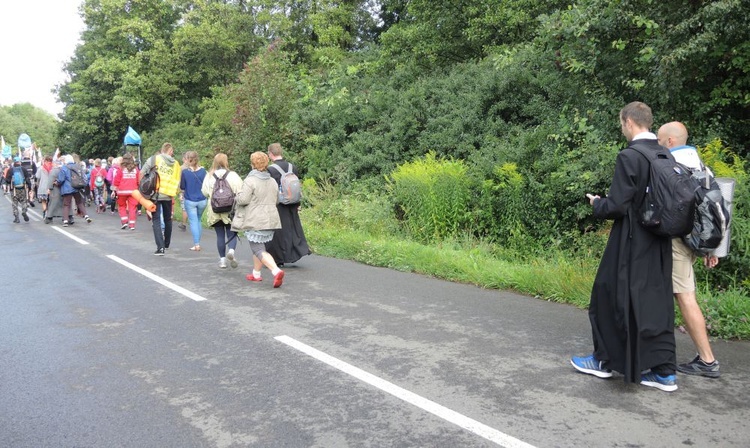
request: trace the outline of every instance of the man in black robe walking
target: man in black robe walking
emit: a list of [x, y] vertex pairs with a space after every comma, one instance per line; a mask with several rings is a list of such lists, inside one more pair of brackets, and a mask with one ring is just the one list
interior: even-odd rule
[[628, 141], [628, 146], [618, 154], [612, 183], [606, 198], [588, 194], [595, 218], [615, 220], [592, 289], [589, 315], [592, 328], [594, 349], [592, 356], [572, 357], [571, 362], [576, 370], [602, 378], [611, 378], [613, 370], [623, 374], [625, 382], [635, 382], [669, 392], [677, 389], [675, 372], [676, 364], [674, 329], [674, 306], [672, 300], [672, 252], [671, 239], [651, 233], [637, 222], [637, 210], [643, 200], [649, 178], [649, 161], [634, 149], [634, 145], [671, 156], [667, 150], [658, 144], [656, 136], [648, 131], [654, 122], [651, 110], [645, 103], [633, 102], [624, 107], [620, 112], [621, 131]]
[[[282, 266], [286, 263], [294, 263], [304, 256], [312, 253], [306, 240], [299, 215], [300, 203], [286, 204], [278, 203], [277, 208], [281, 222], [281, 229], [274, 232], [273, 240], [266, 244], [266, 251], [272, 255], [278, 266]], [[274, 143], [268, 146], [268, 155], [273, 164], [267, 168], [272, 178], [280, 185], [282, 174], [274, 166], [286, 173], [290, 166], [295, 175], [299, 177], [299, 173], [295, 167], [283, 158], [283, 151], [280, 143]]]

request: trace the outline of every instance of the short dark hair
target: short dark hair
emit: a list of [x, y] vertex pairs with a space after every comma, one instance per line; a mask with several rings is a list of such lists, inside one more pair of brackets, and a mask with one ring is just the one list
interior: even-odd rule
[[628, 119], [631, 119], [635, 124], [648, 129], [652, 128], [653, 122], [653, 117], [651, 108], [647, 105], [645, 103], [636, 101], [628, 104], [620, 111], [620, 118], [623, 123]]

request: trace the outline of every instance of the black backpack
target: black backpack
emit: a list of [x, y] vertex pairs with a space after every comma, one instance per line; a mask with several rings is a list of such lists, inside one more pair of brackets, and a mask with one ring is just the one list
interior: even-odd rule
[[647, 147], [640, 146], [636, 142], [629, 146], [645, 157], [650, 162], [649, 178], [645, 195], [642, 203], [638, 211], [638, 221], [642, 226], [651, 232], [661, 236], [678, 237], [683, 237], [692, 232], [695, 217], [696, 199], [696, 191], [700, 188], [690, 169], [676, 161], [669, 151], [663, 148], [657, 152]]
[[719, 247], [729, 228], [730, 215], [719, 186], [709, 171], [705, 168], [701, 171], [694, 171], [693, 176], [701, 186], [696, 189], [695, 195], [696, 207], [692, 230], [687, 236], [683, 237], [684, 243], [700, 256], [705, 256], [711, 251]]
[[156, 159], [154, 159], [154, 162], [148, 172], [141, 173], [141, 180], [140, 178], [138, 189], [142, 196], [149, 199], [153, 198], [158, 191], [159, 187], [159, 177], [158, 170], [156, 164]]
[[80, 175], [79, 169], [68, 167], [70, 174], [70, 181], [71, 187], [77, 190], [81, 190], [86, 188], [87, 184], [85, 180], [81, 174]]
[[229, 173], [227, 170], [221, 178], [217, 177], [215, 173], [213, 175], [215, 182], [212, 192], [210, 202], [213, 213], [224, 213], [229, 212], [233, 209], [235, 201], [235, 195], [226, 179]]

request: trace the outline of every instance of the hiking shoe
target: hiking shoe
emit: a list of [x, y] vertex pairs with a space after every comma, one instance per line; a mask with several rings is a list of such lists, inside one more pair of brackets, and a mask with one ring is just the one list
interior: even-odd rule
[[720, 377], [720, 368], [718, 360], [714, 360], [711, 364], [707, 363], [700, 358], [698, 354], [691, 362], [677, 365], [677, 370], [681, 373], [692, 375], [697, 375], [712, 378], [716, 378]]
[[225, 269], [227, 266], [226, 257], [221, 257], [219, 263], [219, 268]]
[[256, 277], [251, 273], [246, 275], [246, 279], [249, 281], [256, 282], [260, 282], [262, 281], [262, 277]]
[[62, 226], [64, 227], [68, 227], [69, 225], [69, 221], [65, 220], [64, 219]]
[[613, 375], [611, 370], [602, 367], [602, 362], [595, 359], [594, 354], [583, 357], [572, 357], [570, 361], [574, 368], [580, 372], [596, 376], [600, 378], [611, 378]]
[[273, 287], [276, 288], [280, 287], [282, 284], [284, 276], [284, 272], [285, 271], [281, 270], [274, 276], [274, 280]]
[[645, 386], [652, 387], [659, 389], [663, 391], [670, 392], [677, 390], [678, 387], [676, 383], [676, 375], [672, 374], [673, 375], [662, 376], [650, 371], [641, 375], [641, 380], [640, 384]]
[[227, 260], [229, 260], [231, 268], [237, 268], [238, 264], [238, 263], [235, 257], [234, 249], [229, 249], [228, 253], [227, 254]]
[[164, 256], [165, 254], [165, 249], [163, 248], [158, 248], [154, 253], [154, 255], [159, 256]]
[[25, 222], [28, 222], [29, 220], [29, 218], [26, 212], [24, 212], [23, 211], [22, 216]]
[[85, 219], [87, 223], [91, 223], [92, 221], [92, 219], [87, 215], [84, 216], [84, 221]]

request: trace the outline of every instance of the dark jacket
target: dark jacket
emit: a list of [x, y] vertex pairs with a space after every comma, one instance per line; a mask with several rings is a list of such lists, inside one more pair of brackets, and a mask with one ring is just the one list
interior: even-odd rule
[[30, 189], [31, 187], [31, 178], [29, 172], [25, 169], [20, 162], [14, 162], [6, 174], [5, 179], [7, 184], [13, 186], [13, 175], [16, 168], [21, 168], [21, 171], [23, 174], [26, 187]]
[[[595, 358], [604, 362], [605, 367], [622, 373], [626, 382], [639, 382], [642, 371], [661, 365], [675, 368], [674, 307], [672, 289], [672, 248], [670, 238], [658, 236], [648, 231], [637, 222], [637, 210], [644, 196], [649, 176], [649, 161], [629, 146], [617, 155], [613, 180], [607, 197], [596, 200], [593, 207], [595, 218], [615, 220], [594, 281], [589, 312], [593, 335]], [[640, 145], [648, 145], [652, 151], [670, 152], [653, 140], [639, 140]]]

